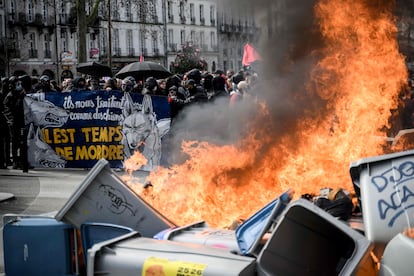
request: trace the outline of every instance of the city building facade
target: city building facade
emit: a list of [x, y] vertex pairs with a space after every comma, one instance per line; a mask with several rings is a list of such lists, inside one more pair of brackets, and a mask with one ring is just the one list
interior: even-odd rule
[[78, 43], [80, 35], [85, 35], [87, 53], [85, 61], [94, 61], [109, 65], [115, 73], [128, 63], [141, 60], [158, 62], [169, 68], [182, 48], [191, 44], [197, 50], [200, 57], [206, 62], [208, 71], [232, 69], [240, 69], [244, 43], [255, 39], [258, 32], [252, 11], [247, 9], [242, 13], [233, 11], [228, 1], [210, 0], [112, 0], [100, 1], [95, 14], [94, 9], [95, 0], [85, 0], [86, 14], [89, 18], [85, 34], [78, 34], [76, 1], [60, 0], [0, 0], [0, 76], [23, 75], [38, 76], [46, 74], [60, 82], [65, 78], [72, 78], [77, 74], [76, 67], [79, 63]]

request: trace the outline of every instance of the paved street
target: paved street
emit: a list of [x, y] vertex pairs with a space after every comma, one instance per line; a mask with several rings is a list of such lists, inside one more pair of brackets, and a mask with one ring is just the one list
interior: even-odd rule
[[1, 226], [0, 253], [0, 275], [4, 275], [3, 240], [3, 214], [23, 214], [27, 215], [50, 214], [56, 213], [65, 204], [67, 200], [82, 182], [89, 170], [83, 169], [75, 169], [53, 170], [37, 169], [24, 173], [20, 170], [8, 170], [0, 170], [0, 194], [8, 193], [15, 196], [12, 198], [0, 198], [3, 199], [0, 203]]

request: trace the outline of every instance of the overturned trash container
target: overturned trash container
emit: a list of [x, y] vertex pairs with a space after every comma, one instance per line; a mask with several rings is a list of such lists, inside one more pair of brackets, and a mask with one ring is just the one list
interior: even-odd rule
[[78, 256], [75, 254], [77, 246], [75, 235], [75, 228], [68, 224], [58, 221], [51, 217], [35, 216], [20, 216], [12, 215], [4, 218], [5, 224], [3, 230], [3, 245], [5, 272], [7, 276], [12, 276], [31, 275], [35, 276], [52, 275], [78, 275]]
[[112, 170], [107, 160], [101, 159], [95, 165], [87, 175], [79, 187], [71, 196], [55, 217], [57, 220], [72, 224], [79, 229], [82, 224], [88, 222], [107, 223], [129, 227], [138, 232], [145, 237], [152, 237], [159, 232], [168, 228], [177, 226], [170, 221], [142, 199], [142, 198], [126, 185]]
[[88, 250], [87, 272], [87, 276], [100, 275], [116, 276], [121, 275], [182, 275], [225, 276], [236, 275], [255, 276], [255, 258], [242, 256], [231, 253], [227, 250], [219, 249], [199, 244], [183, 243], [166, 240], [159, 240], [142, 237], [136, 231], [104, 242], [98, 243]]
[[414, 223], [414, 150], [383, 155], [362, 159], [351, 164], [350, 169], [350, 174], [362, 208], [365, 236], [371, 241], [377, 244], [386, 244], [396, 235]]
[[351, 228], [342, 221], [337, 219], [322, 209], [305, 199], [300, 199], [291, 203], [282, 215], [257, 258], [257, 270], [259, 276], [272, 275], [375, 275], [375, 269], [370, 256], [372, 245], [364, 236]]
[[171, 229], [167, 229], [157, 234], [154, 238], [160, 240], [168, 240], [178, 242], [201, 244], [215, 248], [227, 249], [229, 251], [233, 251], [238, 252], [239, 248], [237, 242], [235, 232], [234, 230], [222, 229], [210, 228], [205, 221], [201, 221], [194, 223], [180, 227], [176, 227]]
[[414, 239], [401, 233], [399, 233], [388, 243], [382, 256], [379, 274], [381, 276], [409, 275], [412, 275], [414, 271], [414, 265], [413, 261], [414, 251]]

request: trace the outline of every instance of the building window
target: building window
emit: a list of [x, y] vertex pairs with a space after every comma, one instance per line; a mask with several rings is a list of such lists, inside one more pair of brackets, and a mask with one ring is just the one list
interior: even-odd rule
[[43, 0], [42, 2], [42, 16], [44, 21], [47, 22], [48, 18], [48, 9], [46, 4]]
[[203, 25], [205, 24], [205, 20], [204, 9], [204, 5], [201, 4], [199, 7], [200, 11], [200, 24]]
[[145, 32], [146, 31], [142, 30], [140, 32], [140, 54], [146, 56], [147, 54], [147, 50], [145, 46]]
[[103, 55], [107, 56], [106, 55], [109, 50], [106, 48], [108, 48], [107, 39], [108, 34], [107, 36], [108, 29], [104, 28], [102, 33], [101, 34], [101, 47], [100, 51]]
[[180, 41], [182, 45], [184, 45], [186, 41], [185, 36], [185, 30], [181, 30], [180, 35]]
[[112, 2], [111, 0], [111, 6], [112, 4], [111, 9], [112, 15], [111, 15], [114, 20], [119, 20], [120, 18], [117, 2]]
[[205, 50], [206, 50], [207, 46], [206, 48], [205, 39], [205, 35], [204, 31], [201, 31], [200, 34], [200, 47]]
[[190, 43], [195, 44], [196, 40], [195, 37], [195, 31], [192, 30], [190, 34]]
[[168, 32], [168, 46], [170, 51], [176, 51], [176, 44], [174, 42], [174, 36], [173, 29], [169, 29]]
[[17, 49], [15, 50], [19, 49], [19, 37], [18, 32], [13, 32], [12, 35], [12, 49]]
[[[127, 30], [127, 41], [126, 41], [128, 49], [131, 49], [133, 48], [133, 31], [131, 30]], [[128, 51], [131, 52], [130, 50]]]
[[182, 2], [180, 2], [179, 11], [180, 18], [185, 18], [184, 11], [184, 3]]
[[167, 6], [167, 12], [168, 18], [171, 18], [173, 15], [173, 9], [172, 2], [170, 1], [168, 1]]
[[131, 10], [132, 10], [131, 8], [131, 4], [129, 0], [125, 2], [125, 12], [126, 20], [129, 21], [133, 21], [133, 16]]
[[44, 57], [47, 58], [51, 58], [51, 56], [50, 41], [51, 41], [50, 34], [46, 33], [44, 35]]
[[174, 30], [170, 29], [168, 31], [168, 42], [171, 46], [172, 43], [174, 43], [173, 31]]
[[210, 6], [210, 17], [211, 25], [215, 25], [215, 20], [216, 22], [215, 17], [215, 6]]
[[154, 19], [153, 21], [157, 20], [154, 18], [157, 18], [157, 14], [156, 5], [154, 0], [148, 0], [147, 3], [148, 14]]
[[33, 1], [27, 1], [27, 5], [26, 14], [28, 22], [33, 22], [35, 17], [34, 12], [34, 5]]
[[213, 50], [216, 46], [215, 32], [211, 32], [210, 35], [210, 41], [211, 47]]
[[192, 2], [190, 5], [190, 19], [192, 24], [195, 24], [195, 18], [194, 5]]
[[14, 22], [16, 18], [16, 13], [15, 9], [16, 3], [15, 5], [15, 0], [10, 0], [12, 1], [9, 1], [10, 20]]
[[90, 34], [89, 43], [89, 47], [91, 48], [95, 48], [95, 38], [96, 38], [94, 33], [92, 33]]
[[66, 31], [62, 31], [61, 34], [61, 43], [63, 51], [66, 52], [68, 51], [68, 35]]
[[3, 15], [0, 15], [0, 35], [1, 37], [5, 37], [3, 25], [4, 20], [3, 19]]
[[37, 58], [37, 54], [36, 39], [35, 33], [30, 33], [29, 36], [29, 58]]
[[119, 30], [117, 29], [113, 29], [112, 36], [113, 44], [112, 44], [114, 47], [114, 55], [119, 56], [121, 55], [120, 43], [119, 38]]
[[144, 22], [146, 21], [146, 17], [147, 11], [146, 3], [140, 2], [138, 4], [138, 19], [140, 22]]
[[157, 39], [158, 34], [157, 33], [155, 30], [152, 34], [152, 45], [153, 53], [157, 55], [159, 54]]

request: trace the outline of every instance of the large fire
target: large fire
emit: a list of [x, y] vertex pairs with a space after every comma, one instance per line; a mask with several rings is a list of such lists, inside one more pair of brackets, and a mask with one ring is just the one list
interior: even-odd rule
[[[336, 188], [341, 187], [353, 192], [353, 187], [349, 173], [349, 164], [359, 159], [384, 153], [385, 138], [391, 111], [397, 108], [400, 89], [406, 81], [407, 75], [404, 58], [399, 52], [396, 37], [397, 30], [392, 12], [392, 1], [344, 0], [320, 0], [314, 7], [314, 32], [318, 33], [321, 45], [310, 52], [310, 58], [315, 61], [307, 74], [307, 80], [300, 91], [289, 91], [298, 101], [307, 102], [308, 106], [301, 104], [300, 116], [288, 124], [270, 116], [275, 107], [271, 103], [260, 98], [254, 103], [256, 112], [245, 125], [242, 138], [232, 144], [220, 145], [205, 141], [188, 140], [182, 143], [182, 150], [188, 157], [184, 162], [152, 172], [147, 179], [153, 186], [144, 190], [141, 185], [131, 184], [145, 200], [167, 217], [179, 225], [183, 225], [204, 219], [213, 227], [227, 227], [237, 220], [246, 218], [287, 189], [294, 188], [296, 197], [306, 193], [318, 193], [320, 188], [327, 187]], [[285, 116], [278, 119], [284, 122], [291, 111], [286, 110]], [[319, 109], [315, 108], [313, 99], [317, 99]], [[278, 89], [273, 89], [274, 97], [278, 97]], [[284, 131], [274, 132], [275, 125]], [[298, 61], [288, 61], [292, 67]]]

